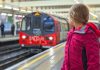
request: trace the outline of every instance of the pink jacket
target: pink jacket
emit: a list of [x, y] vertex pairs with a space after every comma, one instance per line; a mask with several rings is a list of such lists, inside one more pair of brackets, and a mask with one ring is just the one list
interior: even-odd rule
[[87, 25], [86, 25], [79, 30], [73, 30], [75, 29], [70, 30], [68, 34], [67, 41], [65, 48], [65, 53], [63, 67], [62, 66], [61, 70], [100, 70], [99, 67], [100, 66], [99, 63], [99, 46], [100, 48], [99, 42], [97, 38], [98, 38], [94, 31]]

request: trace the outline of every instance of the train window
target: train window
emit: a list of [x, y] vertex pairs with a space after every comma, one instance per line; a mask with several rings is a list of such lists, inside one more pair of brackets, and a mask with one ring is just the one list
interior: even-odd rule
[[54, 23], [52, 22], [48, 22], [50, 21], [46, 22], [48, 21], [44, 22], [44, 30], [47, 32], [54, 32]]
[[47, 31], [54, 31], [54, 24], [51, 22], [46, 22], [44, 25], [44, 30]]
[[[41, 17], [40, 16], [36, 16], [33, 20], [33, 28], [40, 28], [41, 26]], [[34, 21], [34, 19], [35, 19], [35, 20]]]
[[64, 25], [65, 31], [68, 31], [68, 26], [66, 22]]
[[68, 25], [69, 24], [65, 23], [60, 22], [61, 27], [61, 31], [68, 31]]
[[21, 30], [25, 31], [26, 29], [26, 22], [24, 18], [22, 21], [22, 23]]
[[21, 30], [25, 31], [26, 30], [30, 30], [31, 26], [30, 18], [28, 17], [27, 17], [23, 19], [22, 22]]
[[30, 30], [31, 26], [31, 23], [30, 18], [27, 18], [26, 23], [26, 30]]

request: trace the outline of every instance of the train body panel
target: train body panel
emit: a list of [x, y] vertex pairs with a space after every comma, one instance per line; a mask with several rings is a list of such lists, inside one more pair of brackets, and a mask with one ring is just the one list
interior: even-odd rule
[[56, 45], [56, 37], [55, 39], [56, 35], [55, 33], [48, 35], [43, 36], [39, 36], [31, 35], [31, 36], [26, 34], [22, 32], [20, 32], [20, 38], [19, 42], [22, 46], [23, 44], [28, 46], [31, 45], [35, 46], [33, 45], [38, 46], [44, 45], [42, 46], [47, 46], [51, 45], [52, 46]]
[[[23, 18], [23, 19], [21, 27], [21, 31], [19, 33], [19, 37], [20, 35], [19, 39], [19, 43], [22, 47], [33, 46], [53, 46], [57, 44], [62, 40], [66, 39], [66, 33], [67, 31], [65, 27], [69, 28], [68, 27], [68, 26], [67, 22], [63, 19], [62, 18], [60, 22], [59, 19], [59, 18], [43, 13], [35, 12], [32, 13], [27, 15]], [[60, 25], [64, 24], [63, 25], [63, 26]], [[63, 20], [63, 24], [62, 22]]]

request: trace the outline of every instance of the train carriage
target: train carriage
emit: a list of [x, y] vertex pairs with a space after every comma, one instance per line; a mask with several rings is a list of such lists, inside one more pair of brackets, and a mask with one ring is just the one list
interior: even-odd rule
[[44, 13], [36, 12], [32, 12], [34, 13], [31, 13], [25, 16], [22, 21], [21, 26], [21, 31], [19, 33], [19, 37], [20, 35], [19, 39], [19, 43], [21, 46], [22, 47], [26, 47], [41, 46], [46, 46], [51, 47], [49, 46], [54, 46], [62, 41], [66, 39], [66, 34], [69, 29], [69, 26], [67, 20], [63, 19], [64, 18], [57, 17]]

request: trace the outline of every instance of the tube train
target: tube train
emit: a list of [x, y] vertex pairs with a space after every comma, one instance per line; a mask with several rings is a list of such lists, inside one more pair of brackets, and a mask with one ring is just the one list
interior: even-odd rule
[[37, 47], [41, 46], [45, 47], [45, 46], [49, 48], [52, 46], [54, 46], [61, 42], [62, 41], [66, 39], [66, 34], [69, 29], [69, 26], [67, 20], [56, 16], [50, 15], [45, 13], [37, 12], [33, 12], [25, 16], [22, 20], [21, 27], [21, 31], [19, 33], [19, 43], [21, 47], [32, 47], [39, 46]]

